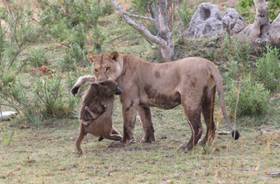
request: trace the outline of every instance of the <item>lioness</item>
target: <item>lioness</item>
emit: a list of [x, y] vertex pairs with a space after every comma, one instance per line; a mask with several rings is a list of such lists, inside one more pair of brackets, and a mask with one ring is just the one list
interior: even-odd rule
[[132, 55], [118, 54], [118, 52], [114, 52], [110, 54], [95, 55], [89, 54], [89, 59], [94, 65], [94, 73], [98, 81], [111, 80], [116, 81], [122, 90], [121, 99], [124, 122], [124, 132], [123, 143], [130, 143], [133, 139], [133, 131], [135, 123], [135, 118], [138, 111], [145, 134], [142, 140], [144, 142], [151, 142], [155, 141], [153, 123], [152, 125], [150, 106], [159, 107], [165, 109], [171, 109], [182, 103], [190, 127], [192, 131], [192, 135], [188, 143], [183, 144], [181, 148], [186, 151], [191, 150], [197, 143], [201, 137], [202, 133], [201, 114], [203, 114], [207, 128], [206, 134], [201, 142], [202, 144], [211, 143], [215, 137], [214, 108], [215, 95], [216, 89], [220, 98], [220, 103], [223, 116], [227, 124], [231, 128], [233, 139], [239, 139], [239, 132], [236, 130], [235, 125], [231, 124], [226, 111], [224, 101], [224, 94], [222, 78], [218, 70], [214, 64], [206, 59], [197, 57], [190, 57], [171, 62], [161, 63], [150, 63]]
[[118, 131], [113, 127], [112, 120], [112, 115], [114, 98], [114, 94], [120, 94], [120, 90], [116, 82], [108, 80], [101, 82], [94, 82], [93, 84], [94, 78], [87, 77], [82, 80], [79, 79], [74, 86], [71, 91], [74, 96], [78, 91], [77, 87], [89, 82], [91, 83], [89, 87], [83, 96], [80, 113], [80, 132], [79, 136], [76, 141], [76, 148], [79, 154], [83, 154], [80, 145], [85, 135], [89, 133], [95, 136], [98, 136], [100, 142], [104, 138], [117, 141], [121, 141], [122, 137]]

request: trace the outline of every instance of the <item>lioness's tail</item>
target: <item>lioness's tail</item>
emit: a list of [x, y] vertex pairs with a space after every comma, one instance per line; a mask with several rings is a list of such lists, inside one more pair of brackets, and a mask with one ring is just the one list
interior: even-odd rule
[[220, 100], [220, 104], [222, 113], [227, 126], [231, 129], [232, 133], [231, 131], [232, 136], [235, 140], [239, 139], [240, 135], [238, 131], [237, 129], [236, 131], [236, 124], [231, 122], [227, 114], [224, 99], [224, 95], [223, 80], [221, 75], [220, 74], [218, 69], [214, 66], [210, 68], [212, 68], [212, 75], [215, 81], [216, 85], [217, 92]]

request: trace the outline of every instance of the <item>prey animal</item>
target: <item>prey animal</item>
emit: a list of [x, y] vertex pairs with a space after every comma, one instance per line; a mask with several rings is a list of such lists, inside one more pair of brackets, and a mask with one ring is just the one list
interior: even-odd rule
[[103, 140], [104, 138], [112, 140], [118, 141], [122, 140], [122, 137], [118, 131], [113, 127], [112, 118], [113, 107], [114, 99], [114, 94], [120, 94], [121, 92], [116, 82], [109, 80], [101, 82], [93, 82], [95, 78], [83, 78], [83, 80], [78, 79], [78, 80], [74, 86], [71, 91], [73, 95], [77, 94], [78, 90], [75, 86], [80, 86], [87, 83], [91, 83], [89, 87], [83, 96], [81, 105], [80, 114], [80, 132], [79, 136], [76, 141], [76, 148], [79, 154], [82, 154], [81, 143], [84, 137], [88, 133], [99, 137], [99, 141]]

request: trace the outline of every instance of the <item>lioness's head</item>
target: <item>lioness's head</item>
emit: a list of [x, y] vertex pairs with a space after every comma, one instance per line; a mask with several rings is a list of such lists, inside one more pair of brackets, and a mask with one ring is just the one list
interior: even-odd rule
[[112, 52], [111, 54], [107, 54], [97, 55], [89, 54], [88, 57], [89, 61], [93, 63], [94, 67], [94, 73], [98, 81], [111, 80], [116, 81], [121, 74], [122, 74], [123, 68], [123, 57], [116, 52]]

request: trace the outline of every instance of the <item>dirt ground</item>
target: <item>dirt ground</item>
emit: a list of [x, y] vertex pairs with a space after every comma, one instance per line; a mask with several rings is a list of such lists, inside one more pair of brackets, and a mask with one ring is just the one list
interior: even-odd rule
[[[137, 143], [125, 147], [107, 140], [98, 142], [96, 137], [88, 135], [81, 147], [85, 154], [79, 158], [75, 152], [74, 143], [78, 133], [78, 120], [58, 120], [46, 123], [45, 127], [20, 129], [17, 127], [11, 128], [14, 133], [10, 146], [1, 145], [0, 154], [0, 183], [6, 184], [21, 183], [27, 184], [57, 183], [84, 183], [176, 183], [250, 183], [280, 183], [280, 177], [273, 177], [269, 174], [280, 171], [280, 131], [267, 125], [260, 128], [240, 128], [242, 136], [239, 141], [233, 141], [229, 135], [217, 135], [213, 146], [203, 148], [199, 145], [191, 152], [186, 154], [178, 150], [179, 146], [189, 139], [190, 131], [180, 107], [173, 110], [166, 111], [153, 109], [153, 117], [156, 133], [156, 142], [152, 144], [143, 144], [139, 142], [143, 133], [139, 120], [136, 124], [135, 136]], [[121, 131], [122, 123], [120, 110], [118, 107], [114, 113], [114, 120], [117, 128]]]

